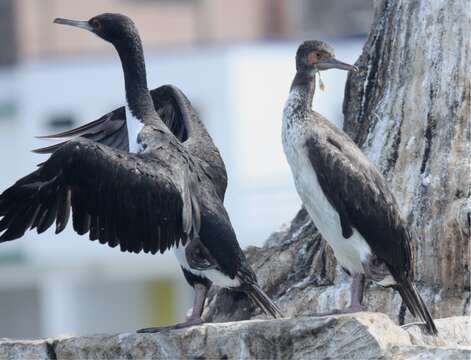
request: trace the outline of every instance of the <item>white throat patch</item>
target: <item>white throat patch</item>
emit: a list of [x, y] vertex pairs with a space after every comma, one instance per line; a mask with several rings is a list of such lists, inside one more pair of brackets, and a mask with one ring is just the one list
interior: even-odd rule
[[125, 106], [126, 120], [126, 124], [128, 132], [129, 148], [129, 153], [139, 153], [142, 149], [142, 145], [138, 143], [138, 139], [137, 138], [144, 125], [144, 124], [135, 117], [130, 110], [128, 105]]

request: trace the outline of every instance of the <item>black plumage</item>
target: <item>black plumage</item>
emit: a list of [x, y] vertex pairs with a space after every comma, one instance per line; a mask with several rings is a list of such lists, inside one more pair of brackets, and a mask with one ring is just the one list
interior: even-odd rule
[[[306, 146], [311, 163], [316, 172], [319, 183], [330, 202], [339, 214], [343, 235], [346, 240], [353, 234], [353, 229], [357, 229], [368, 243], [375, 255], [387, 263], [395, 278], [407, 278], [411, 273], [411, 239], [407, 226], [401, 217], [399, 209], [394, 197], [382, 177], [374, 166], [356, 146], [350, 138], [325, 120], [315, 122], [319, 132], [325, 131], [327, 138], [321, 136], [317, 137], [313, 136], [308, 139]], [[334, 136], [338, 138], [339, 147], [333, 145], [327, 140]]]
[[[82, 27], [113, 43], [119, 54], [123, 66], [128, 111], [122, 107], [95, 121], [75, 129], [42, 138], [65, 138], [64, 142], [34, 151], [51, 154], [48, 160], [39, 165], [38, 169], [21, 179], [0, 195], [0, 231], [6, 230], [0, 237], [0, 242], [12, 240], [20, 237], [31, 227], [42, 233], [56, 221], [56, 232], [62, 231], [67, 224], [71, 207], [73, 228], [79, 234], [89, 233], [89, 239], [129, 252], [161, 253], [173, 247], [186, 246], [184, 253], [188, 264], [182, 264], [186, 279], [191, 274], [191, 284], [195, 289], [195, 302], [192, 315], [188, 321], [175, 327], [182, 327], [201, 323], [202, 308], [208, 287], [211, 282], [245, 292], [270, 315], [281, 316], [280, 311], [259, 288], [256, 278], [239, 246], [223, 202], [227, 181], [225, 166], [215, 145], [186, 97], [175, 87], [166, 85], [148, 92], [143, 53], [137, 29], [129, 18], [118, 14], [103, 14], [86, 21], [56, 19], [57, 23]], [[138, 134], [131, 135], [128, 128], [131, 119], [142, 124]], [[130, 153], [130, 145], [133, 140], [139, 145], [137, 153]], [[143, 331], [150, 332], [160, 330], [152, 327]]]

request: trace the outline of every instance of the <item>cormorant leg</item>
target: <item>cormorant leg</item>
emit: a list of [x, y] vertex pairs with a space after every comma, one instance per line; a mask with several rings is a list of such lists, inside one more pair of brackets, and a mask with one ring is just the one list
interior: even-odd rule
[[358, 312], [366, 310], [366, 306], [362, 304], [364, 292], [365, 282], [365, 274], [358, 274], [353, 275], [351, 286], [351, 300], [350, 307], [344, 310], [348, 312]]
[[208, 290], [208, 287], [203, 284], [197, 283], [196, 283], [194, 287], [195, 294], [194, 299], [192, 311], [191, 315], [187, 318], [187, 321], [197, 320], [201, 323], [203, 323], [201, 317], [203, 310]]
[[366, 307], [362, 303], [364, 291], [365, 279], [365, 275], [357, 273], [352, 275], [351, 292], [351, 299], [350, 306], [344, 309], [336, 309], [330, 312], [314, 314], [311, 315], [316, 316], [322, 316], [342, 314], [346, 314], [360, 312], [366, 310]]
[[209, 288], [205, 285], [197, 282], [194, 286], [194, 290], [195, 292], [193, 305], [192, 312], [185, 322], [176, 324], [171, 326], [157, 327], [145, 328], [136, 331], [139, 333], [154, 333], [166, 330], [181, 329], [197, 325], [203, 324], [204, 322], [201, 317], [202, 314], [207, 293]]

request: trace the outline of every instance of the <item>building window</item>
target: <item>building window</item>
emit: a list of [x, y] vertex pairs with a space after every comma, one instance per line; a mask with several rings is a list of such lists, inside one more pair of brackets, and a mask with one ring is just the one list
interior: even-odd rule
[[48, 128], [54, 131], [69, 129], [74, 127], [77, 122], [76, 117], [69, 113], [60, 113], [56, 114], [50, 115], [46, 122]]

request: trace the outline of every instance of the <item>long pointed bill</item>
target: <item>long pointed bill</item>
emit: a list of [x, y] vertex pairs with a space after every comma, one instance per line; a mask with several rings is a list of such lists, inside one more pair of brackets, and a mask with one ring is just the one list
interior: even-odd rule
[[72, 20], [60, 18], [56, 18], [55, 20], [54, 18], [54, 23], [59, 24], [72, 26], [84, 29], [89, 31], [93, 31], [93, 27], [86, 21]]
[[356, 66], [345, 63], [338, 60], [334, 58], [330, 58], [332, 59], [329, 59], [318, 62], [318, 68], [319, 70], [323, 70], [332, 69], [332, 68], [350, 71], [356, 72], [359, 70]]

